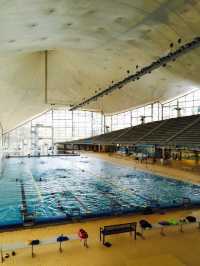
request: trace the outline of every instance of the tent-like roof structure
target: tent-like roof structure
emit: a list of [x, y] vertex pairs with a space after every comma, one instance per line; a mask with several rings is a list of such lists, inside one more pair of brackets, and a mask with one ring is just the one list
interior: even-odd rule
[[[100, 0], [14, 0], [10, 1], [0, 0], [0, 121], [5, 131], [30, 118], [48, 109], [52, 104], [69, 106], [73, 104], [77, 104], [85, 98], [91, 97], [100, 89], [104, 89], [113, 81], [117, 81], [136, 71], [136, 64], [140, 67], [147, 65], [160, 56], [178, 47], [178, 38], [182, 43], [191, 41], [195, 37], [200, 35], [200, 1], [196, 0], [122, 0]], [[88, 105], [87, 108], [108, 113], [117, 112], [158, 100], [163, 101], [199, 87], [200, 81], [199, 69], [200, 63], [200, 49], [196, 49], [175, 62], [162, 68], [134, 83], [130, 83], [123, 88]]]

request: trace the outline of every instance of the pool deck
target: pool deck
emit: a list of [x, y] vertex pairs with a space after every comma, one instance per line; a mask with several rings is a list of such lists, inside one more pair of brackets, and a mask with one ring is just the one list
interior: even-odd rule
[[136, 170], [139, 170], [149, 172], [160, 175], [175, 179], [189, 182], [193, 183], [200, 184], [200, 171], [199, 173], [195, 173], [174, 168], [168, 166], [164, 166], [156, 164], [152, 164], [140, 163], [129, 157], [121, 156], [111, 156], [107, 153], [102, 153], [86, 152], [82, 152], [82, 155], [90, 157], [90, 156], [102, 159], [118, 165], [121, 164], [121, 165], [130, 167]]
[[[129, 233], [110, 236], [106, 239], [113, 244], [110, 248], [104, 247], [99, 241], [99, 226], [138, 221], [141, 219], [146, 219], [152, 223], [173, 218], [179, 219], [188, 215], [194, 212], [200, 213], [198, 210], [183, 210], [181, 211], [172, 211], [165, 214], [137, 215], [101, 219], [63, 225], [47, 226], [46, 227], [6, 232], [0, 233], [0, 243], [26, 242], [30, 240], [48, 238], [62, 234], [67, 235], [76, 234], [79, 228], [83, 228], [89, 233], [88, 249], [84, 248], [82, 244], [79, 240], [69, 241], [63, 244], [63, 253], [59, 252], [57, 244], [36, 247], [35, 250], [36, 255], [33, 259], [31, 256], [31, 248], [28, 249], [16, 250], [17, 255], [6, 259], [2, 265], [23, 266], [55, 266], [53, 265], [62, 266], [200, 266], [200, 261], [199, 257], [200, 251], [200, 232], [196, 224], [186, 225], [183, 233], [179, 232], [177, 226], [166, 228], [166, 236], [161, 236], [159, 229], [155, 229], [145, 232], [145, 240], [139, 237], [136, 241], [130, 237]], [[140, 165], [128, 160], [111, 157], [106, 154], [100, 154], [88, 153], [88, 156], [96, 156], [103, 159], [108, 160], [113, 163], [121, 164], [144, 170], [151, 171], [174, 178], [185, 180], [192, 182], [199, 183], [198, 176], [191, 175], [187, 172], [171, 169], [161, 169], [156, 166], [150, 166]], [[87, 156], [85, 152], [83, 156]]]
[[[104, 247], [99, 241], [99, 227], [105, 225], [138, 221], [145, 216], [136, 215], [127, 217], [103, 219], [99, 220], [89, 221], [81, 223], [53, 226], [43, 228], [29, 229], [18, 231], [6, 232], [0, 234], [0, 242], [4, 243], [25, 242], [29, 240], [46, 238], [62, 234], [75, 234], [80, 227], [84, 228], [89, 233], [88, 249], [84, 248], [79, 240], [70, 241], [63, 244], [63, 253], [59, 252], [57, 244], [36, 247], [35, 250], [36, 255], [33, 259], [31, 256], [31, 249], [16, 250], [17, 255], [6, 259], [3, 265], [11, 265], [26, 266], [30, 265], [39, 266], [51, 266], [55, 265], [62, 266], [162, 266], [199, 266], [199, 256], [200, 248], [198, 244], [200, 240], [200, 232], [196, 225], [187, 225], [183, 233], [179, 232], [177, 227], [167, 228], [165, 236], [161, 236], [158, 229], [145, 232], [145, 240], [139, 237], [136, 241], [127, 233], [107, 237], [107, 240], [113, 244], [110, 248]], [[163, 215], [149, 215], [144, 217], [153, 223], [173, 217], [180, 218], [190, 213], [190, 211], [177, 211], [172, 213], [168, 213]]]

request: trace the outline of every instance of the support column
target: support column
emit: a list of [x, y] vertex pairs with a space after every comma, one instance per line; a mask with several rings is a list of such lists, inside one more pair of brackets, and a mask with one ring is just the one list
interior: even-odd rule
[[74, 120], [73, 122], [74, 116], [74, 111], [72, 111], [72, 139], [74, 136]]
[[51, 109], [51, 116], [52, 120], [51, 127], [51, 134], [52, 132], [51, 136], [52, 140], [51, 138], [52, 144], [52, 155], [54, 155], [54, 129], [53, 116], [53, 109]]
[[105, 122], [105, 116], [102, 110], [101, 115], [101, 134], [105, 134], [105, 125], [106, 127]]
[[91, 112], [91, 135], [93, 138], [94, 134], [94, 126], [92, 125], [94, 125], [93, 121], [94, 117], [93, 112]]
[[3, 166], [2, 168], [3, 161], [2, 163], [3, 157], [3, 127], [0, 121], [0, 175], [1, 177]]
[[154, 103], [152, 103], [151, 106], [151, 122], [153, 122], [153, 113]]
[[47, 49], [44, 53], [45, 58], [44, 59], [45, 63], [44, 61], [44, 65], [45, 69], [44, 68], [45, 74], [45, 78], [44, 83], [45, 85], [44, 90], [45, 104], [48, 104], [48, 83], [47, 85], [48, 79], [48, 53]]
[[0, 121], [0, 146], [3, 146], [3, 127]]
[[162, 104], [161, 106], [161, 120], [163, 120], [163, 110], [164, 106]]

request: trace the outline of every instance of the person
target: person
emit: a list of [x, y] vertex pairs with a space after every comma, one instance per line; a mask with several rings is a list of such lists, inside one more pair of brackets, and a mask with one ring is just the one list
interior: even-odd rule
[[87, 240], [88, 238], [88, 234], [84, 229], [80, 229], [78, 232], [78, 235], [81, 241], [83, 240], [84, 246], [84, 247], [88, 248]]

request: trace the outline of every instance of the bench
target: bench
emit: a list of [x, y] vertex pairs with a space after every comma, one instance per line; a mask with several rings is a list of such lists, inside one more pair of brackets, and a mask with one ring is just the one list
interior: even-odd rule
[[136, 222], [132, 222], [132, 223], [119, 224], [115, 225], [104, 226], [103, 229], [101, 226], [100, 229], [100, 243], [102, 240], [102, 235], [103, 237], [103, 244], [105, 244], [105, 236], [116, 234], [118, 234], [130, 232], [130, 234], [131, 236], [133, 231], [134, 233], [134, 238], [136, 241], [136, 230], [137, 224]]

